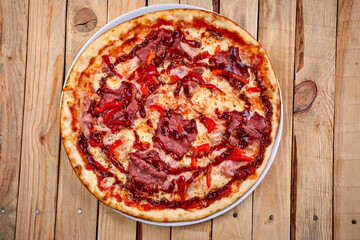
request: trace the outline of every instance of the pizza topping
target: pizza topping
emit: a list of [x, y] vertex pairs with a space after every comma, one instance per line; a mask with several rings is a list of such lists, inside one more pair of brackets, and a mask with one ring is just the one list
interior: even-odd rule
[[183, 42], [181, 42], [180, 45], [183, 50], [192, 58], [193, 58], [198, 55], [200, 51], [200, 47], [196, 48], [197, 47], [192, 47], [187, 44]]
[[150, 143], [148, 142], [141, 142], [139, 138], [139, 136], [136, 131], [134, 131], [135, 139], [133, 146], [136, 149], [142, 151], [148, 150], [150, 147]]
[[204, 115], [201, 115], [200, 117], [200, 121], [207, 129], [209, 134], [210, 133], [211, 133], [214, 129], [216, 125], [216, 124], [211, 118]]
[[240, 56], [239, 55], [239, 48], [230, 46], [228, 50], [226, 51], [220, 51], [211, 58], [210, 58], [209, 62], [214, 65], [214, 68], [219, 69], [220, 69], [233, 73], [238, 76], [242, 76], [243, 78], [247, 78], [249, 77], [248, 68], [241, 60]]
[[[159, 30], [151, 31], [148, 35], [143, 43], [138, 45], [134, 48], [137, 57], [145, 64], [151, 50], [155, 55], [160, 56], [165, 50], [165, 48], [160, 48], [160, 43], [165, 40], [164, 39], [169, 37], [171, 36], [171, 32], [165, 29], [161, 29]], [[139, 47], [139, 50], [135, 49]]]
[[146, 65], [149, 65], [154, 57], [155, 57], [154, 53], [153, 53], [152, 49], [151, 49], [148, 56], [146, 60]]
[[151, 105], [148, 107], [152, 110], [158, 111], [162, 117], [164, 115], [166, 111], [161, 107], [157, 105]]
[[249, 87], [245, 90], [248, 92], [252, 93], [257, 92], [261, 92], [261, 89], [258, 87]]
[[[155, 148], [156, 147], [162, 148], [165, 151], [174, 154], [177, 159], [181, 159], [186, 152], [188, 151], [196, 137], [198, 132], [195, 119], [189, 120], [184, 120], [181, 114], [177, 113], [173, 110], [170, 110], [166, 112], [166, 114], [162, 115], [159, 121], [157, 126], [156, 133], [153, 139]], [[178, 128], [179, 124], [183, 130], [179, 136], [178, 132]]]
[[118, 77], [122, 78], [122, 76], [118, 71], [114, 65], [114, 63], [113, 65], [110, 61], [109, 55], [104, 55], [102, 56], [104, 61], [109, 68], [111, 72], [118, 76]]
[[260, 138], [262, 134], [261, 135], [262, 130], [266, 127], [266, 125], [264, 117], [263, 117], [256, 112], [255, 113], [249, 120], [248, 120], [246, 125], [243, 128], [245, 132], [249, 135], [251, 139], [258, 139]]
[[219, 69], [215, 69], [211, 72], [215, 75], [219, 75], [229, 78], [233, 78], [240, 81], [241, 82], [245, 83], [246, 84], [250, 83], [249, 82], [249, 80], [247, 80], [247, 79], [233, 73], [229, 71]]
[[[179, 96], [181, 89], [183, 89], [183, 94], [184, 92], [185, 97], [190, 98], [192, 97], [192, 94], [190, 88], [190, 82], [193, 82], [199, 85], [209, 89], [214, 89], [221, 93], [223, 93], [223, 91], [216, 86], [212, 84], [205, 83], [205, 81], [201, 75], [190, 70], [186, 76], [182, 78], [177, 80], [177, 86], [174, 92], [174, 96], [176, 97]], [[192, 87], [193, 89], [195, 88], [193, 87]]]
[[229, 159], [235, 161], [252, 161], [253, 159], [249, 157], [245, 154], [245, 151], [244, 151], [238, 147], [235, 147], [232, 151], [230, 155], [229, 154]]
[[220, 173], [227, 177], [234, 177], [236, 173], [237, 170], [242, 167], [248, 164], [247, 162], [233, 161], [224, 161], [220, 166]]
[[91, 102], [87, 98], [83, 98], [85, 99], [82, 102], [82, 106], [80, 115], [79, 119], [80, 125], [85, 136], [86, 137], [88, 138], [90, 135], [90, 128], [92, 128], [93, 119], [90, 113], [89, 114], [89, 110], [91, 107]]
[[195, 148], [195, 149], [192, 155], [191, 160], [191, 165], [193, 169], [196, 169], [197, 168], [197, 164], [196, 159], [198, 157], [200, 157], [200, 153], [203, 153], [208, 154], [209, 148], [210, 150], [210, 146], [207, 142], [206, 144], [201, 145]]
[[108, 169], [104, 167], [98, 162], [94, 159], [88, 148], [88, 142], [85, 136], [81, 133], [79, 136], [78, 141], [78, 148], [83, 155], [84, 156], [83, 159], [86, 160], [85, 163], [85, 167], [88, 169], [95, 169], [100, 172], [98, 173], [104, 174], [102, 173], [108, 171]]
[[212, 168], [210, 165], [210, 167], [206, 169], [206, 182], [207, 188], [210, 188], [211, 186], [211, 172]]
[[165, 163], [162, 162], [157, 154], [153, 152], [147, 154], [138, 152], [130, 153], [129, 172], [131, 178], [145, 187], [152, 189], [155, 189], [159, 185], [163, 184], [167, 176], [167, 174], [163, 171], [166, 165], [164, 166]]
[[104, 104], [101, 108], [99, 107], [95, 107], [95, 112], [100, 113], [104, 112], [104, 111], [109, 109], [110, 108], [120, 107], [121, 108], [124, 104], [124, 102], [120, 101], [115, 101], [113, 102], [108, 102]]
[[179, 188], [178, 192], [180, 196], [182, 202], [185, 201], [185, 192], [186, 184], [184, 176], [180, 176], [180, 178], [178, 180], [178, 190]]

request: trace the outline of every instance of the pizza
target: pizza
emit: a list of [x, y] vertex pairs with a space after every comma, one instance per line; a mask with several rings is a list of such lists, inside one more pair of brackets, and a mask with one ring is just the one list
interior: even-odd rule
[[81, 181], [92, 194], [106, 205], [132, 216], [153, 221], [164, 222], [187, 221], [201, 219], [227, 207], [244, 195], [256, 182], [268, 162], [277, 133], [280, 116], [280, 101], [279, 90], [273, 68], [264, 50], [254, 38], [234, 22], [217, 14], [200, 10], [178, 9], [149, 13], [116, 26], [97, 38], [81, 55], [74, 66], [63, 89], [61, 112], [61, 133], [64, 146], [73, 169]]

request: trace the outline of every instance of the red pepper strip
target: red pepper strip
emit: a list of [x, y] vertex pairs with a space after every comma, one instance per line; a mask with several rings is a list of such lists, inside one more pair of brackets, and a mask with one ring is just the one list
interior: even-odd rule
[[155, 76], [151, 76], [151, 78], [152, 82], [156, 84], [159, 83], [159, 82]]
[[180, 176], [179, 180], [178, 181], [178, 189], [179, 189], [178, 191], [182, 202], [185, 201], [185, 186], [186, 188], [185, 183], [186, 183], [185, 178], [184, 176]]
[[128, 120], [124, 121], [117, 120], [113, 120], [109, 122], [108, 125], [120, 124], [121, 125], [129, 125], [132, 123]]
[[89, 142], [89, 144], [93, 147], [97, 147], [98, 145], [96, 142], [90, 139]]
[[178, 124], [178, 130], [177, 128], [178, 134], [179, 136], [182, 132], [182, 128], [180, 124]]
[[150, 65], [146, 67], [141, 71], [140, 75], [145, 77], [148, 76], [155, 76], [159, 75], [159, 73], [156, 68], [156, 66], [152, 64], [153, 65]]
[[192, 157], [191, 160], [191, 165], [193, 169], [197, 169], [197, 162], [195, 157]]
[[169, 84], [173, 84], [179, 81], [179, 77], [177, 76], [171, 76], [170, 79]]
[[208, 189], [210, 188], [211, 184], [211, 173], [212, 167], [211, 166], [207, 169], [206, 176], [206, 182]]
[[146, 85], [142, 85], [141, 88], [142, 93], [146, 96], [149, 96], [150, 94], [147, 86]]
[[215, 56], [219, 53], [221, 49], [220, 45], [217, 45], [217, 46], [214, 52], [214, 56]]
[[109, 102], [104, 104], [101, 108], [99, 107], [95, 107], [94, 110], [95, 112], [100, 113], [101, 113], [108, 109], [108, 108], [117, 107], [119, 106], [120, 107], [124, 105], [124, 102], [120, 101], [116, 101], [112, 102]]
[[216, 123], [210, 118], [206, 116], [202, 116], [200, 117], [200, 121], [207, 129], [209, 134], [210, 133], [211, 133], [215, 127], [216, 125]]
[[207, 142], [206, 144], [203, 144], [197, 147], [196, 148], [194, 151], [192, 155], [191, 162], [191, 164], [194, 170], [195, 169], [197, 168], [197, 164], [196, 160], [197, 154], [201, 152], [205, 152], [209, 151], [210, 146]]
[[199, 81], [201, 86], [204, 86], [205, 84], [205, 82], [201, 75], [193, 72], [191, 70], [190, 72], [189, 70], [188, 75], [194, 77]]
[[261, 92], [261, 89], [258, 87], [249, 87], [245, 90], [248, 92]]
[[118, 77], [122, 78], [122, 76], [117, 70], [114, 65], [110, 62], [109, 55], [103, 55], [103, 57], [102, 55], [103, 59], [112, 72], [116, 74]]
[[122, 145], [122, 141], [119, 139], [120, 140], [116, 140], [111, 146], [109, 152], [109, 156], [113, 157], [113, 153], [116, 148]]
[[113, 125], [111, 128], [111, 133], [115, 133], [118, 132], [119, 128], [119, 126], [117, 125]]
[[110, 121], [113, 115], [117, 112], [123, 108], [121, 107], [117, 107], [113, 108], [107, 111], [104, 116], [103, 119], [104, 124], [109, 124]]
[[220, 92], [221, 93], [225, 93], [223, 91], [216, 86], [212, 84], [205, 84], [205, 87], [210, 89], [214, 89]]
[[155, 110], [159, 112], [161, 116], [164, 115], [165, 111], [165, 109], [157, 105], [151, 105], [148, 107], [152, 110]]
[[232, 152], [229, 157], [230, 160], [237, 161], [252, 161], [253, 159], [251, 157], [247, 156], [243, 150], [238, 147], [236, 147]]
[[152, 50], [151, 49], [146, 60], [146, 65], [149, 65], [154, 57], [156, 56], [154, 55]]
[[99, 162], [95, 161], [94, 161], [96, 167], [100, 170], [104, 172], [107, 172], [109, 169], [105, 167], [103, 167]]
[[217, 75], [225, 75], [223, 76], [231, 77], [240, 81], [246, 84], [250, 83], [249, 82], [249, 80], [244, 78], [229, 71], [218, 69], [214, 69], [213, 71], [212, 69], [212, 74]]

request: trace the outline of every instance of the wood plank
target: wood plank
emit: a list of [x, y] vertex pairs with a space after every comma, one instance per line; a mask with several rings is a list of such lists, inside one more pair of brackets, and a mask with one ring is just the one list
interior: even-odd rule
[[56, 205], [59, 150], [59, 110], [64, 64], [65, 28], [65, 11], [66, 1], [29, 1], [29, 21], [27, 59], [24, 118], [22, 141], [21, 163], [16, 235], [16, 239], [54, 239]]
[[[100, 202], [99, 205], [98, 233], [98, 239], [136, 239], [137, 233], [137, 225], [136, 221], [131, 220], [111, 210], [111, 209]], [[108, 22], [121, 15], [125, 13], [133, 10], [138, 8], [146, 6], [145, 0], [128, 1], [124, 0], [108, 0]]]
[[360, 88], [358, 83], [360, 75], [359, 65], [360, 61], [360, 1], [356, 0], [350, 1], [340, 0], [338, 4], [337, 48], [336, 69], [336, 87], [335, 108], [334, 161], [334, 239], [359, 239], [360, 233], [360, 177], [359, 173], [360, 165], [360, 150], [359, 145], [360, 129], [359, 125], [360, 117]]
[[287, 1], [283, 0], [259, 1], [259, 14], [258, 37], [259, 41], [267, 52], [274, 67], [282, 92], [284, 112], [284, 123], [281, 142], [279, 150], [272, 166], [267, 175], [262, 182], [254, 192], [253, 211], [253, 239], [259, 239], [270, 238], [277, 239], [289, 239], [290, 235], [290, 194], [292, 131], [293, 82], [295, 29], [295, 0]]
[[[325, 1], [298, 0], [297, 7], [298, 13], [296, 31], [296, 68], [295, 85], [308, 80], [313, 80], [317, 86], [317, 96], [313, 103], [305, 112], [293, 115], [293, 133], [297, 150], [294, 154], [294, 161], [297, 166], [295, 184], [296, 190], [295, 202], [296, 206], [295, 225], [296, 229], [294, 235], [295, 239], [332, 239], [332, 196], [333, 166], [333, 131], [334, 109], [335, 71], [335, 61], [337, 0]], [[297, 105], [296, 92], [295, 93], [295, 110]]]
[[[194, 225], [179, 227], [172, 227], [171, 235], [171, 239], [173, 240], [182, 239], [210, 239], [212, 238], [212, 234], [211, 230], [212, 221], [210, 220], [208, 221]], [[212, 1], [208, 0], [180, 0], [181, 5], [182, 4], [187, 4], [197, 6], [208, 9], [213, 10], [213, 8]]]
[[[213, 219], [213, 227], [212, 229], [213, 239], [251, 239], [252, 235], [252, 194], [246, 198], [246, 199], [233, 209], [217, 218]], [[239, 1], [227, 0], [222, 0], [220, 3], [220, 14], [236, 22], [256, 38], [257, 34], [258, 6], [258, 1], [249, 1], [243, 0]]]
[[[98, 208], [98, 202], [81, 183], [74, 172], [69, 162], [65, 150], [61, 144], [59, 177], [57, 207], [56, 226], [55, 239], [96, 239], [96, 232]], [[76, 55], [85, 42], [102, 26], [106, 23], [107, 15], [107, 2], [102, 1], [74, 0], [69, 0], [67, 6], [66, 51], [66, 60], [65, 73], [67, 73]]]
[[6, 239], [14, 239], [18, 190], [22, 130], [25, 77], [26, 63], [27, 37], [28, 7], [28, 1], [15, 1], [5, 0], [0, 2], [0, 39], [1, 52], [0, 55], [0, 84], [1, 88], [0, 105], [0, 117], [1, 121], [0, 128], [0, 212], [0, 237]]
[[127, 218], [117, 213], [110, 208], [103, 204], [99, 202], [99, 208], [98, 231], [98, 239], [101, 240], [115, 239], [132, 240], [136, 240], [136, 221]]

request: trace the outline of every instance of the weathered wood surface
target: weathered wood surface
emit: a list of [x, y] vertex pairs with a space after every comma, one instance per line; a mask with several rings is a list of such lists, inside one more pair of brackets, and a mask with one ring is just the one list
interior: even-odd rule
[[[296, 180], [294, 178], [296, 196], [292, 204], [296, 205], [295, 214], [295, 231], [294, 238], [299, 239], [332, 239], [332, 197], [333, 165], [333, 131], [334, 109], [335, 74], [336, 19], [336, 13], [337, 5], [336, 1], [319, 1], [303, 0], [297, 2], [296, 56], [295, 73], [295, 85], [309, 81], [313, 81], [317, 87], [317, 95], [311, 106], [301, 113], [295, 113], [293, 123], [294, 150], [294, 161], [297, 167]], [[294, 111], [296, 112], [298, 103], [296, 103]], [[308, 94], [309, 98], [314, 94]], [[305, 99], [301, 99], [306, 103]]]
[[[28, 1], [15, 1], [5, 0], [0, 2], [0, 44], [1, 48], [0, 59], [0, 85], [1, 89], [0, 104], [0, 187], [0, 239], [13, 239], [15, 235], [15, 229], [19, 174], [21, 143], [23, 119], [25, 76], [26, 66], [28, 7]], [[17, 18], [17, 22], [12, 20]]]
[[59, 112], [60, 100], [64, 70], [66, 2], [60, 1], [43, 1], [31, 0], [29, 3], [28, 38], [24, 117], [22, 141], [20, 177], [17, 216], [16, 239], [49, 239], [54, 238], [58, 174], [59, 148]]
[[360, 129], [359, 125], [360, 117], [360, 88], [359, 84], [360, 72], [360, 0], [350, 1], [340, 0], [338, 4], [337, 46], [336, 63], [336, 86], [335, 109], [334, 159], [334, 207], [333, 211], [334, 221], [334, 239], [360, 239], [360, 234], [360, 150]]
[[[162, 239], [332, 239], [360, 239], [360, 199], [359, 128], [359, 95], [360, 0], [268, 0], [147, 0], [128, 1], [124, 0], [86, 0], [48, 1], [40, 0], [18, 1], [2, 0], [0, 4], [0, 84], [1, 88], [0, 109], [0, 239]], [[258, 39], [269, 55], [275, 70], [282, 90], [284, 111], [284, 125], [282, 139], [278, 154], [268, 174], [253, 194], [235, 208], [214, 220], [191, 226], [181, 227], [160, 227], [139, 223], [121, 216], [95, 199], [78, 180], [69, 163], [60, 142], [59, 127], [59, 103], [63, 81], [75, 56], [84, 43], [103, 25], [120, 15], [140, 7], [163, 3], [176, 3], [189, 4], [213, 10], [236, 21]]]

